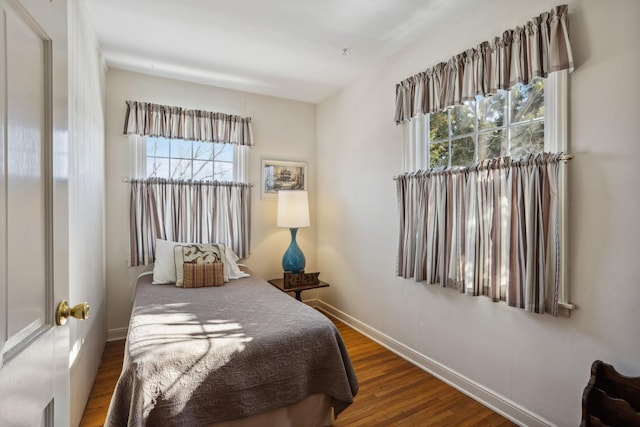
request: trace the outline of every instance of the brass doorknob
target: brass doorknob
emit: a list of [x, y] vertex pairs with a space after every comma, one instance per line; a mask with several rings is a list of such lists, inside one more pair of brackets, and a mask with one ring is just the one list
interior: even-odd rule
[[89, 317], [90, 306], [86, 302], [78, 304], [72, 307], [69, 307], [67, 301], [63, 299], [58, 305], [56, 312], [56, 324], [60, 326], [66, 324], [67, 319], [71, 316], [77, 319], [84, 320]]

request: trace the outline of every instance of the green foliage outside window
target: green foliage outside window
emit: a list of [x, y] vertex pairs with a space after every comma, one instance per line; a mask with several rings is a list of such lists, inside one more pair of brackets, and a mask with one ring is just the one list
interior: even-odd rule
[[492, 96], [486, 97], [478, 96], [475, 101], [467, 101], [462, 105], [450, 107], [444, 110], [430, 114], [428, 122], [429, 128], [428, 139], [429, 167], [434, 168], [453, 166], [469, 166], [481, 160], [506, 156], [518, 159], [529, 154], [544, 151], [544, 79], [536, 78], [527, 85], [518, 84], [508, 91], [500, 91]]

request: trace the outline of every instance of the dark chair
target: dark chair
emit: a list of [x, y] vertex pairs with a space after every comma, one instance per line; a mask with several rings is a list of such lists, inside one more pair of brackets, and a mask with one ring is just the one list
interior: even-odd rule
[[582, 400], [582, 416], [581, 427], [595, 427], [606, 426], [625, 427], [640, 426], [640, 377], [627, 377], [618, 373], [612, 366], [597, 359], [592, 365], [590, 379], [584, 390]]

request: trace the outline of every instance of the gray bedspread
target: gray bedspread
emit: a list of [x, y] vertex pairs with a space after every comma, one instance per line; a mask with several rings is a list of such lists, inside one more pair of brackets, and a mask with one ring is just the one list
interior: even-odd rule
[[358, 383], [343, 341], [334, 324], [322, 314], [276, 289], [263, 280], [255, 277], [233, 280], [222, 287], [184, 289], [169, 285], [151, 285], [151, 276], [142, 276], [137, 285], [127, 340], [122, 372], [112, 398], [105, 426], [197, 426], [248, 416], [298, 402], [311, 394], [324, 393], [331, 396], [335, 417], [351, 403], [358, 389]]

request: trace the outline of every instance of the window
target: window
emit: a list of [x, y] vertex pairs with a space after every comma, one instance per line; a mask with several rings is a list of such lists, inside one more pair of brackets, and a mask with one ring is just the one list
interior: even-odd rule
[[247, 182], [244, 167], [248, 153], [248, 147], [232, 144], [227, 144], [148, 136], [146, 137], [134, 137], [137, 143], [134, 176], [140, 178], [163, 178], [177, 180], [211, 181], [230, 182]]
[[[486, 159], [510, 156], [514, 159], [541, 152], [567, 152], [568, 71], [564, 70], [550, 74], [546, 79], [535, 79], [528, 85], [516, 85], [508, 91], [501, 91], [491, 97], [480, 97], [461, 106], [453, 106], [442, 111], [426, 115], [418, 114], [405, 124], [404, 171], [409, 174], [419, 170], [435, 169], [453, 166], [466, 167]], [[570, 310], [574, 307], [569, 301], [569, 294], [566, 263], [567, 257], [567, 184], [565, 168], [560, 168], [558, 180], [559, 193], [558, 200], [558, 227], [560, 271], [559, 307]], [[415, 237], [410, 229], [409, 238]], [[438, 233], [429, 233], [432, 237]]]
[[482, 160], [509, 156], [515, 159], [544, 151], [554, 152], [566, 150], [566, 72], [551, 73], [547, 78], [536, 78], [527, 85], [517, 84], [508, 91], [500, 90], [491, 97], [477, 96], [476, 100], [450, 107], [438, 112], [425, 115], [420, 114], [405, 125], [405, 173], [420, 169], [470, 166]]

